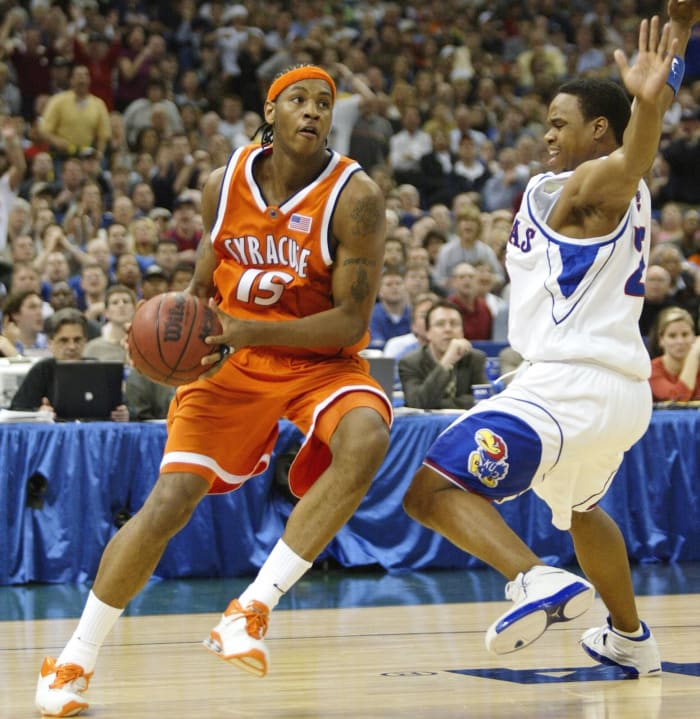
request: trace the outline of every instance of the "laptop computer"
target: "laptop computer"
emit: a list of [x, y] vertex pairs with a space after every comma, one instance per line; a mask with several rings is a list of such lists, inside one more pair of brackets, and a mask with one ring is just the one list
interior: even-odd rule
[[394, 392], [395, 366], [396, 360], [392, 357], [365, 357], [369, 364], [369, 371], [371, 376], [380, 384], [391, 401]]
[[58, 361], [56, 365], [51, 397], [57, 420], [108, 420], [112, 410], [122, 403], [123, 362], [81, 360], [79, 361]]

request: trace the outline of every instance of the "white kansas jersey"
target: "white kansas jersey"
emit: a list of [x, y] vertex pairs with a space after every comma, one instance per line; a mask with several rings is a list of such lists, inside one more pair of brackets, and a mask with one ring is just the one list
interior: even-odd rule
[[647, 379], [650, 373], [650, 359], [642, 340], [638, 324], [644, 296], [644, 281], [649, 254], [651, 205], [648, 187], [642, 180], [627, 212], [616, 229], [604, 237], [574, 239], [561, 235], [548, 227], [547, 220], [571, 171], [562, 174], [545, 173], [532, 178], [529, 182], [512, 228], [506, 255], [506, 264], [511, 282], [509, 318], [509, 340], [514, 349], [530, 362], [551, 361], [587, 362], [602, 365], [641, 379]]

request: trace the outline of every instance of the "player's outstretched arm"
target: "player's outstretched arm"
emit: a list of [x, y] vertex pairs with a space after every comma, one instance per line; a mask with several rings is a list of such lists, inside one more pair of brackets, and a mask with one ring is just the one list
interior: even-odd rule
[[657, 152], [664, 114], [670, 106], [683, 78], [684, 57], [693, 25], [700, 21], [700, 0], [669, 0], [667, 8], [669, 21], [662, 29], [658, 18], [642, 22], [639, 33], [638, 56], [634, 66], [630, 67], [622, 50], [615, 51], [615, 59], [625, 86], [634, 98], [631, 117], [624, 137], [622, 150], [625, 170], [631, 174], [630, 182], [636, 184], [634, 179], [644, 176], [650, 169]]
[[619, 219], [636, 191], [639, 181], [649, 170], [657, 153], [664, 114], [672, 100], [674, 92], [669, 85], [673, 80], [679, 66], [678, 57], [685, 52], [692, 24], [697, 21], [697, 6], [700, 0], [671, 0], [669, 7], [672, 20], [662, 27], [658, 17], [642, 21], [639, 32], [637, 58], [632, 66], [621, 50], [616, 51], [615, 56], [625, 87], [634, 98], [631, 117], [624, 135], [622, 146], [606, 157], [585, 163], [576, 170], [572, 185], [576, 188], [576, 204], [585, 207], [597, 206], [606, 216]]

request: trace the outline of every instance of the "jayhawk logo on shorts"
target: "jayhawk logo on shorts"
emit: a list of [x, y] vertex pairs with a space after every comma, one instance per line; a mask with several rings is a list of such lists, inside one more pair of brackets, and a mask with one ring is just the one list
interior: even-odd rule
[[508, 475], [509, 465], [506, 460], [508, 456], [508, 447], [502, 438], [489, 429], [481, 427], [473, 436], [478, 448], [470, 453], [468, 461], [468, 471], [489, 488], [493, 488]]

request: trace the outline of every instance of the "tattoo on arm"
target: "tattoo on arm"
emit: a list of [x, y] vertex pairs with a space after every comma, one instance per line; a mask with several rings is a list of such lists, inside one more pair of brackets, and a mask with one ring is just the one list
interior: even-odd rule
[[345, 260], [343, 264], [346, 266], [355, 264], [358, 265], [364, 265], [374, 267], [377, 263], [375, 259], [362, 257], [360, 258], [349, 258]]
[[353, 222], [352, 230], [355, 235], [362, 236], [376, 232], [379, 227], [383, 215], [381, 209], [378, 199], [374, 196], [367, 196], [358, 201], [352, 209], [351, 217]]
[[357, 275], [351, 286], [351, 294], [355, 302], [362, 303], [367, 297], [370, 291], [370, 285], [367, 272], [362, 266], [359, 265]]

